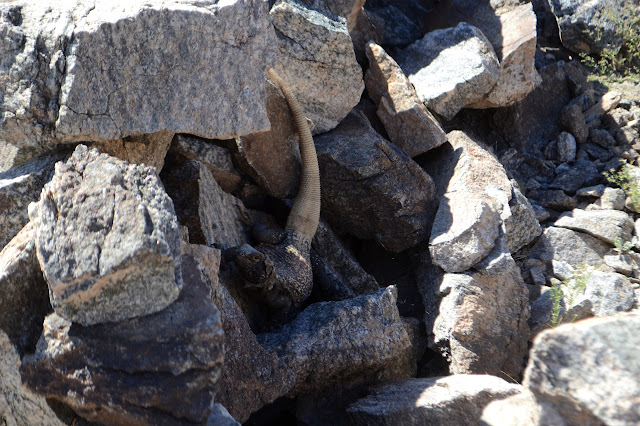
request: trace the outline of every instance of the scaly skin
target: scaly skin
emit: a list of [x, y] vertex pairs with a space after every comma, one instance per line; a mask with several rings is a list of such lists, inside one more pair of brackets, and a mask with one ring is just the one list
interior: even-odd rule
[[232, 255], [240, 273], [245, 281], [247, 287], [256, 287], [260, 289], [262, 297], [268, 305], [278, 309], [286, 309], [292, 304], [298, 308], [310, 295], [313, 285], [310, 257], [310, 245], [318, 226], [320, 211], [320, 181], [317, 157], [311, 132], [301, 106], [291, 91], [272, 68], [268, 72], [269, 77], [283, 93], [293, 114], [299, 136], [302, 165], [301, 181], [297, 195], [287, 221], [286, 227], [281, 241], [260, 244], [254, 248], [246, 244], [238, 248], [232, 250]]

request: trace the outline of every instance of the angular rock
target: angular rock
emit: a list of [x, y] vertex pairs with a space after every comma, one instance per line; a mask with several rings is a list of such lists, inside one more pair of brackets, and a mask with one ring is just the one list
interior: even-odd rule
[[381, 47], [374, 43], [369, 43], [366, 47], [366, 53], [369, 60], [369, 69], [365, 75], [365, 81], [368, 93], [378, 106], [377, 115], [383, 123], [391, 141], [406, 152], [410, 157], [414, 157], [440, 145], [446, 141], [446, 135], [435, 118], [422, 103], [418, 97], [413, 87], [398, 65]]
[[558, 413], [551, 404], [544, 402], [540, 403], [530, 391], [524, 389], [521, 393], [502, 399], [493, 401], [486, 406], [482, 414], [480, 421], [482, 425], [493, 426], [549, 425], [560, 426], [567, 426], [564, 420]]
[[331, 13], [345, 18], [347, 22], [347, 26], [350, 32], [356, 24], [357, 17], [365, 3], [365, 0], [303, 0], [302, 3], [318, 8], [322, 9]]
[[427, 286], [440, 286], [423, 292], [423, 301], [427, 307], [430, 303], [429, 298], [436, 297], [441, 300], [437, 309], [433, 310], [427, 309], [425, 320], [430, 338], [430, 347], [443, 353], [450, 362], [449, 370], [453, 374], [489, 374], [505, 377], [517, 377], [522, 373], [523, 361], [527, 351], [529, 307], [527, 288], [520, 275], [520, 271], [509, 254], [505, 239], [501, 237], [493, 252], [472, 271], [458, 274], [445, 273], [443, 278]]
[[129, 163], [142, 164], [149, 166], [155, 167], [158, 174], [162, 170], [167, 152], [174, 136], [174, 132], [164, 131], [154, 133], [136, 136], [130, 136], [119, 140], [104, 142], [96, 142], [91, 146], [101, 152], [120, 159]]
[[415, 88], [419, 98], [431, 110], [447, 119], [452, 119], [460, 109], [479, 100], [491, 90], [499, 79], [500, 73], [499, 63], [492, 46], [479, 29], [463, 22], [452, 28], [433, 31], [398, 53], [395, 58]]
[[27, 425], [60, 426], [65, 425], [58, 418], [46, 401], [44, 397], [35, 394], [23, 386], [19, 370], [21, 361], [18, 353], [5, 333], [0, 329], [0, 420], [5, 425], [10, 426]]
[[543, 207], [562, 211], [571, 210], [577, 207], [577, 203], [575, 198], [569, 196], [563, 191], [559, 189], [553, 190], [546, 190], [541, 189], [537, 190], [528, 191], [527, 196], [537, 201]]
[[422, 34], [421, 29], [399, 8], [392, 4], [374, 9], [374, 13], [382, 18], [385, 22], [384, 31], [384, 44], [393, 47], [403, 47], [410, 44], [419, 38]]
[[511, 214], [508, 205], [512, 190], [510, 182], [503, 167], [488, 150], [461, 131], [453, 131], [447, 135], [449, 142], [454, 150], [446, 164], [441, 165], [438, 175], [450, 178], [446, 184], [446, 191], [441, 200], [431, 233], [429, 248], [433, 262], [448, 272], [460, 272], [466, 270], [489, 254], [493, 248], [500, 231], [503, 214], [505, 218]]
[[189, 229], [189, 241], [194, 244], [205, 244], [221, 249], [238, 246], [248, 242], [246, 236], [242, 231], [243, 221], [241, 214], [244, 209], [242, 202], [232, 195], [224, 192], [214, 179], [208, 168], [198, 161], [189, 159], [176, 155], [167, 161], [167, 165], [161, 177], [166, 189], [167, 193], [172, 199], [179, 222]]
[[518, 189], [515, 185], [512, 188], [512, 195], [509, 204], [510, 216], [503, 220], [506, 234], [507, 244], [510, 253], [514, 253], [526, 245], [530, 243], [542, 233], [541, 227], [535, 212], [532, 206], [528, 200]]
[[595, 129], [590, 129], [589, 135], [589, 139], [594, 143], [606, 149], [610, 148], [616, 145], [617, 143], [613, 136], [605, 129], [593, 128]]
[[615, 91], [609, 91], [602, 96], [594, 105], [587, 110], [584, 114], [586, 120], [590, 121], [595, 118], [600, 118], [606, 113], [616, 108], [619, 104], [621, 100], [621, 94]]
[[131, 165], [80, 144], [66, 163], [57, 163], [54, 177], [43, 189], [40, 201], [28, 212], [36, 228], [36, 248], [39, 263], [49, 287], [51, 303], [55, 311], [64, 318], [87, 325], [108, 321], [115, 321], [156, 312], [164, 308], [177, 298], [182, 284], [180, 269], [180, 250], [177, 220], [171, 200], [165, 192], [154, 168], [141, 165]]
[[281, 91], [273, 84], [267, 84], [267, 112], [272, 128], [268, 131], [245, 136], [236, 139], [236, 144], [240, 166], [270, 195], [276, 198], [294, 197], [297, 193], [300, 177], [300, 162], [298, 145], [295, 140], [297, 133], [293, 116]]
[[315, 139], [320, 169], [323, 214], [335, 228], [363, 239], [374, 239], [388, 250], [399, 252], [415, 245], [427, 238], [435, 209], [434, 205], [435, 191], [433, 181], [414, 161], [375, 132], [365, 118], [356, 113], [351, 113], [336, 129]]
[[636, 379], [640, 374], [640, 365], [637, 361], [637, 349], [640, 344], [640, 316], [636, 314], [620, 314], [612, 317], [587, 320], [543, 332], [534, 341], [524, 379], [523, 385], [533, 392], [540, 403], [548, 403], [570, 424], [592, 425], [609, 424], [637, 424], [640, 420], [639, 384]]
[[442, 425], [453, 424], [477, 424], [485, 406], [494, 400], [498, 400], [520, 392], [521, 386], [490, 375], [471, 375], [459, 374], [454, 376], [412, 379], [373, 388], [371, 394], [357, 401], [348, 408], [347, 412], [352, 425], [362, 425], [383, 424], [387, 425], [416, 424]]
[[606, 189], [606, 188], [603, 184], [599, 184], [599, 185], [589, 187], [585, 187], [580, 189], [575, 194], [579, 197], [601, 197], [604, 193]]
[[625, 206], [626, 195], [623, 189], [617, 188], [606, 187], [603, 192], [600, 198], [593, 203], [587, 206], [585, 210], [623, 210]]
[[165, 309], [157, 313], [120, 322], [83, 327], [65, 320], [55, 313], [46, 317], [43, 333], [35, 354], [24, 359], [21, 372], [27, 385], [46, 397], [63, 402], [87, 419], [112, 424], [172, 424], [182, 421], [200, 423], [208, 418], [224, 357], [223, 334], [219, 313], [209, 296], [209, 288], [202, 279], [196, 261], [190, 256], [182, 256], [185, 284], [179, 298]]
[[336, 127], [339, 123], [359, 101], [364, 87], [361, 69], [356, 61], [351, 40], [347, 30], [347, 24], [344, 18], [323, 14], [321, 10], [308, 8], [302, 4], [289, 0], [284, 0], [274, 5], [269, 14], [276, 31], [278, 51], [274, 68], [291, 89], [301, 104], [306, 116], [314, 123], [313, 134], [323, 133]]
[[599, 53], [607, 46], [619, 44], [621, 35], [618, 34], [614, 20], [610, 16], [614, 14], [625, 19], [622, 21], [628, 23], [631, 17], [627, 13], [633, 13], [633, 6], [627, 8], [628, 12], [622, 13], [629, 3], [622, 0], [595, 1], [581, 0], [549, 0], [550, 5], [557, 20], [562, 43], [566, 48], [575, 52]]
[[585, 185], [592, 185], [599, 182], [601, 179], [601, 175], [594, 163], [585, 159], [578, 159], [573, 167], [566, 171], [559, 174], [548, 187], [552, 189], [560, 189], [567, 193], [573, 193]]
[[558, 220], [555, 221], [554, 226], [584, 232], [594, 236], [612, 245], [617, 238], [621, 239], [623, 242], [631, 240], [631, 236], [634, 228], [634, 223], [627, 213], [616, 210], [587, 210], [575, 209], [570, 212], [563, 213]]
[[487, 23], [494, 20], [486, 19], [487, 25], [471, 23], [478, 26], [491, 42], [495, 50], [500, 63], [500, 75], [494, 88], [481, 100], [467, 106], [471, 108], [491, 108], [509, 106], [523, 99], [540, 84], [541, 78], [535, 68], [536, 32], [536, 16], [530, 3], [525, 3], [506, 12], [497, 14], [498, 21], [494, 26]]
[[566, 132], [562, 132], [558, 137], [558, 143], [557, 147], [558, 153], [558, 160], [562, 162], [571, 162], [575, 161], [576, 157], [576, 152], [577, 148], [576, 141], [575, 137], [570, 133]]
[[384, 40], [385, 21], [379, 16], [371, 11], [363, 8], [360, 13], [357, 14], [355, 27], [349, 31], [353, 44], [354, 50], [358, 63], [365, 67], [367, 63], [366, 50], [366, 45], [371, 41], [378, 44], [382, 44]]
[[34, 348], [42, 330], [42, 322], [47, 313], [51, 311], [47, 286], [39, 267], [35, 251], [35, 228], [30, 221], [0, 253], [0, 329], [5, 331], [21, 355]]
[[580, 144], [585, 143], [589, 135], [589, 130], [585, 122], [585, 119], [581, 105], [578, 103], [572, 103], [563, 109], [560, 115], [559, 120], [560, 126], [571, 133]]
[[235, 170], [230, 152], [225, 148], [216, 145], [211, 141], [183, 134], [179, 134], [174, 137], [169, 152], [170, 156], [180, 155], [186, 158], [199, 161], [207, 167], [216, 181], [225, 192], [232, 192], [238, 189], [241, 182], [241, 178], [239, 172]]
[[0, 173], [0, 249], [8, 243], [29, 221], [27, 208], [30, 202], [39, 200], [41, 190], [45, 183], [51, 179], [55, 163], [65, 159], [69, 152], [53, 152], [42, 154], [19, 166], [4, 172]]
[[[1, 107], [0, 138], [16, 145], [39, 145], [52, 142], [103, 141], [165, 131], [190, 133], [204, 137], [224, 139], [268, 129], [269, 125], [264, 103], [255, 100], [265, 99], [264, 70], [273, 60], [274, 33], [267, 14], [267, 2], [259, 0], [204, 4], [181, 1], [134, 3], [88, 1], [59, 1], [49, 4], [29, 2], [4, 4], [0, 32], [8, 49], [3, 49], [0, 92], [6, 94]], [[184, 46], [199, 46], [185, 50]]]
[[[399, 315], [396, 305], [396, 288], [392, 286], [372, 293], [344, 301], [316, 303], [308, 307], [293, 321], [275, 332], [258, 335], [259, 343], [268, 350], [275, 351], [284, 362], [289, 370], [295, 374], [296, 382], [290, 394], [307, 393], [320, 390], [330, 385], [344, 380], [374, 374], [376, 370], [392, 368], [399, 363], [403, 364], [403, 359], [411, 355], [411, 342]], [[405, 372], [404, 378], [410, 376]]]
[[226, 409], [224, 406], [218, 403], [214, 403], [212, 412], [208, 418], [206, 424], [208, 426], [241, 426], [241, 424], [234, 419]]

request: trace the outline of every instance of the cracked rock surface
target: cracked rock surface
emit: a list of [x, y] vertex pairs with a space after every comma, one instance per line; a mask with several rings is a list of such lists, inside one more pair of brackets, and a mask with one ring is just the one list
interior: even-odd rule
[[166, 193], [154, 169], [143, 165], [133, 165], [79, 145], [66, 163], [57, 163], [54, 177], [44, 188], [39, 202], [30, 211], [30, 217], [36, 224], [36, 248], [40, 266], [48, 283], [53, 309], [63, 318], [86, 325], [126, 319], [159, 311], [175, 300], [182, 286], [178, 224], [171, 199]]

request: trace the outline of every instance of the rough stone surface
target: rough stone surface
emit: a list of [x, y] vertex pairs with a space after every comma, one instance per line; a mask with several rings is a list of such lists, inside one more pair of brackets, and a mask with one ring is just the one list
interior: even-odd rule
[[571, 133], [580, 144], [585, 143], [589, 135], [589, 130], [585, 122], [585, 119], [581, 105], [578, 103], [571, 103], [562, 110], [559, 119], [560, 126]]
[[108, 321], [115, 321], [156, 312], [164, 308], [177, 298], [182, 285], [178, 225], [173, 206], [153, 168], [142, 165], [131, 165], [80, 144], [66, 163], [57, 163], [54, 177], [43, 189], [40, 201], [28, 212], [36, 228], [36, 248], [39, 263], [49, 287], [50, 298], [54, 311], [64, 318], [87, 325]]
[[576, 158], [577, 146], [575, 137], [570, 133], [566, 132], [562, 132], [558, 137], [557, 145], [558, 155], [558, 160], [562, 162], [573, 162]]
[[[1, 109], [0, 138], [16, 145], [37, 145], [53, 141], [99, 141], [121, 139], [128, 136], [166, 131], [192, 133], [203, 137], [223, 139], [267, 129], [269, 125], [264, 103], [255, 101], [265, 98], [264, 71], [274, 57], [270, 46], [275, 45], [275, 36], [267, 14], [267, 2], [258, 0], [203, 4], [179, 0], [170, 1], [117, 3], [82, 0], [70, 2], [60, 0], [53, 3], [28, 2], [3, 4], [2, 35], [7, 49], [3, 49], [0, 93], [4, 94]], [[196, 50], [184, 46], [199, 46]]]
[[120, 322], [83, 327], [65, 320], [54, 313], [45, 318], [43, 333], [35, 354], [24, 359], [21, 372], [27, 385], [46, 397], [63, 402], [87, 419], [112, 424], [172, 424], [182, 421], [200, 423], [208, 418], [224, 356], [223, 335], [219, 312], [209, 297], [209, 290], [193, 257], [186, 255], [182, 257], [185, 285], [178, 299], [161, 312]]
[[359, 101], [364, 87], [361, 69], [356, 61], [351, 40], [347, 30], [347, 23], [344, 18], [322, 14], [321, 10], [308, 8], [302, 4], [288, 0], [284, 0], [274, 5], [270, 12], [270, 18], [276, 30], [278, 49], [275, 70], [288, 85], [301, 104], [306, 116], [314, 123], [313, 133], [318, 134], [335, 128], [339, 123]]
[[490, 253], [500, 232], [503, 213], [510, 214], [508, 203], [512, 193], [511, 184], [502, 165], [487, 149], [461, 131], [453, 131], [446, 136], [454, 150], [448, 161], [448, 170], [440, 169], [439, 174], [450, 177], [446, 187], [446, 191], [440, 202], [431, 233], [429, 248], [433, 261], [447, 272], [458, 272], [465, 271]]
[[400, 9], [393, 4], [388, 5], [374, 9], [375, 14], [384, 20], [384, 44], [389, 46], [398, 47], [403, 47], [413, 42], [421, 36], [422, 32], [420, 28]]
[[595, 164], [589, 160], [583, 159], [579, 159], [575, 162], [574, 166], [565, 171], [560, 172], [554, 180], [550, 183], [549, 188], [554, 189], [559, 189], [567, 193], [573, 193], [579, 189], [586, 185], [592, 185], [599, 182], [602, 177]]
[[528, 198], [535, 200], [543, 207], [560, 211], [571, 210], [577, 207], [577, 201], [568, 195], [561, 189], [547, 190], [540, 189], [529, 191], [527, 194]]
[[602, 118], [603, 115], [616, 108], [619, 104], [622, 98], [621, 94], [615, 91], [609, 91], [599, 98], [598, 101], [585, 112], [584, 111], [584, 115], [587, 120], [591, 120], [594, 118]]
[[616, 238], [620, 238], [623, 242], [631, 240], [631, 236], [634, 228], [634, 222], [626, 213], [616, 210], [588, 210], [574, 209], [573, 211], [562, 214], [559, 219], [555, 221], [554, 226], [559, 227], [566, 228], [587, 233], [613, 245]]
[[120, 159], [129, 163], [142, 164], [149, 166], [155, 167], [158, 174], [162, 170], [167, 152], [174, 136], [174, 132], [162, 131], [157, 133], [134, 136], [130, 136], [126, 138], [113, 141], [103, 142], [96, 142], [92, 146], [101, 152]]
[[534, 341], [523, 384], [533, 392], [539, 402], [546, 402], [553, 406], [569, 424], [591, 425], [612, 424], [637, 424], [640, 420], [639, 384], [637, 379], [640, 375], [640, 366], [637, 355], [637, 349], [640, 344], [640, 315], [636, 314], [621, 314], [606, 318], [597, 318], [566, 325], [541, 333]]
[[477, 25], [492, 43], [500, 62], [500, 75], [495, 86], [483, 99], [468, 106], [472, 108], [491, 108], [509, 106], [522, 99], [540, 84], [541, 78], [535, 68], [536, 32], [536, 16], [530, 3], [526, 3], [498, 15], [498, 21], [495, 26], [485, 25]]
[[334, 130], [316, 138], [316, 146], [320, 168], [323, 214], [336, 229], [347, 232], [363, 239], [374, 239], [388, 250], [398, 252], [413, 246], [427, 238], [435, 209], [433, 205], [435, 196], [434, 182], [414, 161], [375, 132], [365, 118], [353, 112]]
[[449, 370], [453, 374], [491, 374], [502, 377], [518, 377], [522, 372], [524, 357], [527, 351], [529, 307], [528, 291], [520, 275], [520, 271], [509, 254], [505, 239], [501, 237], [492, 253], [471, 271], [459, 274], [447, 273], [429, 283], [423, 285], [422, 294], [425, 307], [434, 303], [431, 299], [441, 300], [436, 310], [427, 308], [425, 319], [427, 330], [430, 335], [430, 346], [444, 354], [450, 362]]
[[493, 426], [520, 426], [524, 425], [537, 426], [553, 425], [556, 426], [566, 426], [566, 422], [558, 413], [551, 404], [543, 402], [539, 403], [530, 391], [524, 389], [521, 393], [513, 395], [503, 399], [493, 401], [485, 407], [480, 420], [482, 425]]
[[244, 209], [242, 202], [230, 194], [224, 192], [214, 179], [209, 169], [200, 162], [175, 155], [167, 161], [167, 166], [161, 177], [166, 189], [167, 193], [172, 199], [178, 219], [181, 225], [187, 226], [189, 230], [189, 242], [196, 244], [206, 244], [221, 249], [238, 246], [248, 242], [242, 230], [243, 223], [241, 213]]
[[5, 333], [0, 329], [0, 421], [3, 425], [12, 426], [31, 425], [54, 426], [61, 426], [66, 424], [59, 420], [47, 403], [44, 397], [35, 394], [23, 387], [19, 371], [21, 361], [18, 353]]
[[206, 426], [241, 426], [241, 424], [235, 420], [224, 406], [218, 403], [214, 403], [212, 411], [206, 422]]
[[395, 58], [415, 88], [418, 96], [429, 109], [448, 119], [452, 118], [460, 109], [479, 100], [493, 88], [500, 75], [499, 63], [492, 46], [480, 30], [463, 22], [452, 28], [433, 31], [398, 53]]
[[589, 137], [590, 141], [606, 149], [610, 148], [616, 145], [617, 143], [613, 136], [607, 130], [598, 128], [594, 128], [589, 130]]
[[51, 309], [47, 287], [39, 267], [35, 251], [35, 228], [30, 221], [0, 253], [0, 329], [5, 331], [21, 355], [33, 349], [42, 331], [42, 320]]
[[377, 424], [392, 425], [425, 424], [433, 425], [470, 424], [477, 424], [485, 406], [494, 400], [501, 399], [520, 392], [521, 386], [509, 383], [502, 379], [488, 375], [469, 375], [459, 374], [446, 377], [420, 378], [374, 387], [370, 395], [352, 404], [347, 410], [353, 425], [368, 425]]
[[365, 75], [365, 81], [368, 93], [378, 106], [377, 115], [383, 123], [391, 141], [406, 152], [409, 156], [414, 157], [440, 145], [446, 141], [446, 135], [440, 126], [438, 122], [419, 99], [413, 87], [398, 65], [381, 47], [374, 43], [369, 43], [366, 47], [366, 53], [369, 60], [369, 69]]
[[303, 0], [302, 2], [313, 7], [322, 9], [336, 15], [346, 18], [347, 22], [347, 26], [350, 32], [356, 24], [357, 17], [365, 3], [365, 0]]
[[605, 187], [599, 199], [594, 202], [586, 207], [586, 210], [623, 210], [625, 206], [626, 194], [621, 188], [617, 188]]
[[281, 91], [274, 84], [267, 84], [267, 112], [272, 128], [268, 131], [245, 136], [236, 139], [239, 161], [244, 170], [270, 195], [276, 198], [292, 197], [296, 195], [300, 179], [300, 162], [298, 145], [295, 140], [297, 135], [293, 116]]
[[6, 245], [29, 221], [28, 212], [28, 204], [39, 199], [41, 190], [45, 183], [50, 180], [56, 162], [64, 159], [67, 154], [58, 152], [51, 152], [40, 155], [17, 167], [0, 173], [0, 249]]
[[510, 215], [504, 221], [504, 226], [507, 243], [510, 252], [514, 253], [526, 245], [530, 243], [542, 233], [542, 229], [532, 206], [526, 197], [522, 194], [515, 184], [512, 188], [512, 195], [509, 204]]
[[411, 350], [411, 342], [399, 315], [396, 305], [396, 287], [388, 287], [372, 293], [344, 301], [316, 303], [308, 307], [292, 322], [284, 326], [279, 331], [258, 335], [259, 342], [265, 348], [276, 352], [296, 378], [296, 382], [291, 394], [306, 393], [319, 390], [344, 379], [369, 375], [380, 369], [387, 368], [410, 355]]

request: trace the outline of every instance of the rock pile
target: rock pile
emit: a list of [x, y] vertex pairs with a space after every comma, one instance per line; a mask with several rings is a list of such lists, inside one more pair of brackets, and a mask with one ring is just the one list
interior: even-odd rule
[[[304, 0], [200, 2], [181, 0], [135, 2], [57, 1], [51, 6], [20, 0], [0, 4], [0, 418], [5, 424], [251, 424], [635, 424], [640, 423], [640, 369], [635, 354], [640, 343], [640, 98], [593, 83], [580, 63], [566, 60], [571, 52], [598, 52], [597, 40], [584, 38], [583, 25], [607, 29], [598, 19], [606, 2], [579, 2], [574, 8], [555, 0], [488, 2], [394, 2], [387, 0]], [[321, 221], [308, 249], [314, 288], [308, 300], [279, 312], [259, 299], [232, 254], [257, 242], [278, 244], [302, 174], [293, 116], [281, 92], [264, 75], [273, 67], [299, 99], [315, 139], [321, 185]], [[272, 260], [248, 257], [273, 273]]]

